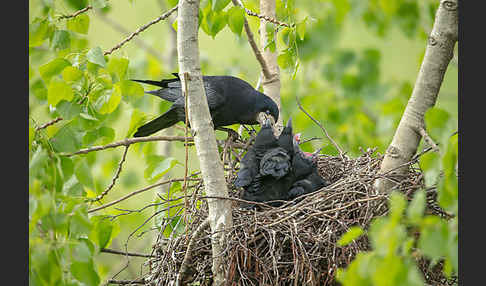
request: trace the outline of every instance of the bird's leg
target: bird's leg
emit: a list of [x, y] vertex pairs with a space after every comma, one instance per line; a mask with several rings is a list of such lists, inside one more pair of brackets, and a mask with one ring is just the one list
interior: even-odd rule
[[228, 138], [231, 137], [232, 137], [235, 139], [232, 141], [236, 142], [238, 139], [241, 143], [241, 140], [237, 132], [232, 129], [223, 127], [218, 127], [217, 130], [224, 131], [228, 133]]

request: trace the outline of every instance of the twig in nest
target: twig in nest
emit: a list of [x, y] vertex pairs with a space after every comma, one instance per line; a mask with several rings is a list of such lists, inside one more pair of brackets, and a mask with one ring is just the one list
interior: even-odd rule
[[331, 142], [338, 151], [340, 155], [340, 156], [344, 161], [344, 153], [337, 143], [330, 137], [327, 131], [322, 125], [322, 124], [312, 117], [308, 112], [304, 110], [299, 100], [298, 96], [296, 96], [296, 101], [300, 110], [304, 112], [308, 117], [318, 125], [325, 134], [326, 136]]
[[124, 252], [116, 250], [104, 248], [100, 249], [100, 252], [105, 253], [107, 253], [121, 255], [125, 255], [137, 257], [157, 257], [154, 255], [146, 254], [134, 253]]
[[192, 259], [192, 250], [194, 246], [195, 242], [199, 237], [204, 229], [209, 225], [209, 220], [207, 217], [199, 226], [195, 231], [193, 235], [190, 240], [186, 250], [186, 252], [179, 271], [177, 277], [176, 285], [182, 285], [179, 283], [184, 282], [184, 280], [189, 268], [188, 266], [190, 263]]

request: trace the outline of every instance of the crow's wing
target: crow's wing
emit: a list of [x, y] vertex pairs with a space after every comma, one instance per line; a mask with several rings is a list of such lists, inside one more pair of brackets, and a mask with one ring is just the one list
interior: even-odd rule
[[220, 108], [226, 103], [228, 95], [224, 93], [224, 92], [219, 86], [212, 83], [208, 81], [204, 81], [204, 87], [206, 94], [208, 105], [210, 111], [216, 111]]
[[277, 148], [271, 149], [264, 154], [260, 162], [260, 175], [265, 176], [270, 175], [277, 179], [279, 179], [287, 174], [290, 170], [291, 164], [291, 160], [285, 149], [279, 147]]
[[258, 162], [256, 158], [254, 149], [250, 148], [242, 159], [240, 163], [240, 169], [238, 173], [237, 172], [237, 177], [234, 183], [235, 187], [244, 187], [249, 186], [254, 179], [258, 171]]

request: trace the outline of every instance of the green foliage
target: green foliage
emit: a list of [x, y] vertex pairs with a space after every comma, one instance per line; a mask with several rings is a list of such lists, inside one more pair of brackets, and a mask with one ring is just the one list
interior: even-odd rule
[[[93, 213], [87, 211], [94, 206], [87, 202], [101, 193], [111, 182], [121, 158], [120, 147], [81, 155], [65, 156], [81, 149], [97, 145], [104, 145], [133, 136], [137, 128], [167, 109], [169, 103], [144, 94], [144, 86], [128, 79], [135, 78], [160, 78], [175, 69], [136, 45], [127, 45], [108, 56], [103, 55], [109, 46], [120, 41], [122, 36], [96, 27], [91, 9], [74, 17], [62, 18], [90, 5], [108, 15], [138, 27], [143, 23], [119, 16], [119, 9], [138, 14], [132, 1], [111, 11], [108, 0], [73, 0], [55, 1], [46, 0], [30, 2], [29, 43], [29, 278], [33, 285], [99, 285], [105, 282], [119, 257], [100, 255], [100, 248], [118, 247], [121, 240], [153, 214], [149, 212], [107, 219], [117, 211], [109, 208]], [[282, 117], [292, 116], [296, 129], [307, 137], [323, 137], [321, 129], [296, 108], [295, 95], [299, 97], [305, 109], [324, 125], [331, 136], [351, 155], [358, 153], [358, 147], [377, 147], [383, 154], [412, 91], [415, 76], [390, 78], [385, 64], [390, 57], [384, 50], [401, 50], [395, 39], [389, 43], [394, 28], [421, 46], [434, 18], [438, 3], [409, 0], [354, 0], [310, 1], [276, 0], [276, 19], [290, 26], [286, 27], [265, 23], [266, 46], [261, 48], [277, 53], [281, 76]], [[369, 230], [353, 227], [338, 242], [343, 246], [364, 235], [369, 235], [373, 244], [373, 251], [359, 254], [347, 269], [339, 269], [339, 275], [345, 285], [384, 285], [391, 280], [393, 285], [418, 285], [423, 279], [417, 269], [412, 255], [424, 255], [435, 262], [444, 258], [444, 272], [450, 275], [458, 272], [457, 251], [457, 136], [450, 136], [457, 128], [457, 114], [450, 114], [451, 106], [430, 109], [426, 116], [426, 130], [439, 147], [441, 152], [427, 152], [419, 159], [427, 187], [437, 186], [439, 205], [456, 217], [447, 222], [425, 214], [425, 191], [418, 191], [408, 206], [405, 200], [397, 196], [390, 201], [392, 212], [385, 218], [374, 221]], [[243, 8], [230, 4], [229, 0], [201, 0], [199, 23], [201, 34], [201, 64], [205, 74], [234, 74], [255, 83], [259, 68], [246, 42], [243, 26], [246, 18], [258, 42], [260, 19], [246, 14]], [[171, 156], [160, 156], [154, 142], [132, 144], [122, 172], [113, 190], [98, 203], [103, 204], [132, 190], [157, 181], [169, 171], [178, 175], [182, 172], [178, 165], [184, 149], [183, 144], [173, 143]], [[155, 225], [166, 237], [183, 234], [186, 226], [183, 217], [183, 201], [155, 199], [148, 198], [126, 202], [126, 207], [140, 207], [140, 201], [155, 203]], [[343, 45], [344, 33], [357, 29], [356, 35], [365, 34], [358, 24], [384, 40], [364, 44], [360, 36], [350, 45]], [[159, 32], [146, 31], [142, 40], [163, 52], [170, 38]], [[335, 148], [325, 139], [301, 145], [305, 152], [324, 146], [322, 154], [337, 155]], [[173, 199], [182, 193], [182, 184], [176, 181], [160, 196], [164, 199]], [[243, 1], [246, 8], [259, 14], [259, 1]], [[231, 56], [218, 63], [214, 56], [226, 53], [231, 46]], [[418, 240], [409, 235], [409, 227], [422, 234]], [[43, 129], [38, 127], [59, 117], [63, 119]], [[167, 8], [177, 5], [178, 0], [167, 0]], [[206, 34], [210, 40], [211, 51], [206, 49]], [[189, 166], [198, 161], [191, 154]], [[403, 63], [392, 63], [401, 71]], [[184, 134], [174, 128], [177, 135]]]
[[[387, 285], [385, 281], [395, 281], [392, 285], [423, 285], [423, 277], [418, 271], [413, 257], [419, 255], [429, 259], [433, 266], [442, 259], [444, 263], [443, 273], [447, 276], [458, 273], [458, 245], [457, 210], [458, 198], [456, 169], [457, 163], [457, 134], [451, 136], [450, 124], [446, 123], [451, 115], [447, 112], [437, 108], [432, 108], [426, 114], [426, 125], [433, 128], [434, 135], [443, 139], [439, 141], [440, 153], [431, 153], [423, 155], [420, 165], [426, 175], [426, 183], [432, 183], [437, 187], [439, 205], [455, 217], [447, 220], [438, 216], [425, 214], [426, 200], [425, 190], [417, 191], [408, 207], [405, 198], [401, 194], [394, 192], [390, 198], [390, 212], [387, 216], [374, 219], [371, 224], [368, 233], [372, 246], [372, 251], [365, 253], [360, 253], [346, 269], [340, 269], [337, 276], [339, 281], [346, 285]], [[342, 236], [340, 242], [349, 240], [351, 231]], [[389, 271], [381, 271], [379, 266], [375, 268], [374, 264], [387, 266]], [[416, 231], [420, 233], [418, 238], [407, 229]]]

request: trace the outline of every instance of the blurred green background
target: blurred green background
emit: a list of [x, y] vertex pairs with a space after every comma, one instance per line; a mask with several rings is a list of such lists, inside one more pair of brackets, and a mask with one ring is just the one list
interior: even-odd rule
[[[298, 96], [304, 108], [325, 127], [332, 138], [353, 157], [359, 154], [359, 148], [377, 147], [382, 154], [389, 143], [413, 88], [426, 47], [427, 34], [431, 29], [438, 1], [386, 0], [353, 0], [301, 1], [293, 3], [294, 9], [288, 14], [289, 1], [277, 1], [277, 18], [282, 21], [300, 22], [307, 17], [304, 38], [296, 38], [298, 69], [281, 68], [281, 95], [283, 119], [293, 118], [295, 132], [301, 132], [304, 138], [322, 137], [301, 146], [307, 152], [326, 146], [320, 153], [332, 155], [338, 154], [318, 126], [297, 108], [295, 97]], [[29, 47], [29, 124], [41, 125], [54, 119], [60, 114], [46, 101], [49, 85], [42, 77], [39, 68], [57, 57], [69, 57], [77, 52], [99, 47], [105, 52], [127, 37], [121, 30], [131, 33], [173, 7], [175, 1], [155, 0], [111, 0], [103, 10], [93, 9], [85, 13], [89, 18], [89, 28], [86, 34], [73, 32], [68, 28], [70, 43], [68, 48], [52, 48], [52, 38], [41, 45]], [[125, 79], [159, 79], [173, 77], [169, 74], [177, 71], [177, 59], [171, 56], [174, 39], [170, 34], [175, 15], [152, 26], [106, 58], [119, 57], [130, 60]], [[201, 66], [204, 75], [234, 75], [246, 80], [255, 87], [259, 77], [260, 69], [244, 33], [238, 36], [227, 26], [212, 37], [200, 29], [199, 40]], [[167, 109], [168, 104], [150, 95], [140, 95], [133, 99], [123, 98], [114, 111], [104, 117], [97, 125], [112, 128], [114, 133], [105, 140], [87, 140], [75, 145], [83, 148], [117, 141], [126, 138], [135, 112], [140, 112], [148, 118], [156, 117]], [[146, 174], [150, 156], [160, 159], [164, 151], [163, 143], [137, 143], [130, 148], [118, 182], [101, 203], [107, 203], [157, 181], [161, 175], [152, 180]], [[91, 153], [73, 158], [74, 172], [79, 181], [83, 176], [76, 171], [84, 166], [92, 184], [82, 184], [83, 196], [93, 197], [101, 193], [111, 182], [123, 153], [123, 147]], [[131, 233], [136, 231], [127, 244], [129, 252], [150, 253], [154, 237], [153, 223], [149, 223], [137, 230], [153, 212], [153, 207], [143, 211], [121, 216], [111, 221], [114, 225], [107, 248], [123, 250]], [[37, 232], [34, 217], [41, 221], [49, 211], [41, 211], [43, 192], [48, 192], [48, 183], [43, 182], [45, 173], [30, 169], [29, 191], [30, 237], [30, 259], [34, 262], [35, 246], [54, 241], [60, 243], [56, 235], [50, 240]], [[65, 19], [58, 19], [59, 15], [72, 13], [89, 4], [97, 5], [98, 1], [29, 0], [29, 22], [32, 26], [36, 19], [48, 19], [59, 29], [65, 29]], [[436, 105], [449, 113], [457, 123], [457, 60], [453, 59], [446, 73]], [[102, 253], [94, 255], [94, 268], [103, 283], [126, 265], [126, 259], [122, 256]], [[140, 209], [157, 199], [155, 192], [164, 192], [158, 188], [127, 199], [115, 207], [123, 209]], [[184, 173], [184, 148], [182, 142], [172, 142], [168, 154], [178, 162], [169, 172], [170, 178], [182, 177]], [[140, 276], [144, 258], [134, 257], [117, 279], [127, 279]], [[63, 120], [35, 134], [34, 143], [55, 137], [68, 121]], [[198, 171], [198, 160], [193, 146], [189, 155], [189, 171]], [[30, 148], [30, 167], [50, 169], [49, 162], [36, 165], [31, 162], [40, 143]], [[258, 40], [258, 18], [246, 16]], [[248, 9], [258, 12], [258, 0], [242, 1]], [[100, 211], [97, 215], [116, 215], [122, 212], [111, 207]], [[184, 135], [183, 129], [172, 128], [159, 134]], [[217, 138], [224, 139], [227, 134], [217, 131]], [[282, 47], [278, 40], [276, 48], [280, 54]], [[201, 1], [201, 7], [207, 6], [207, 1]], [[52, 265], [50, 258], [42, 258]], [[61, 269], [66, 266], [58, 260]], [[65, 180], [60, 188], [65, 189]]]

